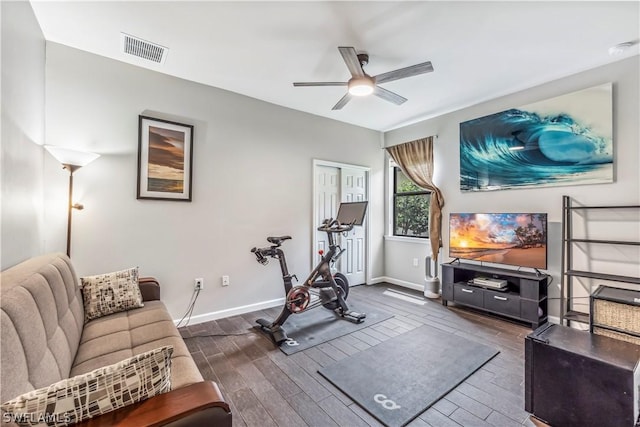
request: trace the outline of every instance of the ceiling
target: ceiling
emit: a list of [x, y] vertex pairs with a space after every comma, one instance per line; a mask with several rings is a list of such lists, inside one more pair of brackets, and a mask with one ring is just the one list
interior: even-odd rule
[[[319, 2], [298, 1], [162, 2], [99, 1], [45, 2], [32, 1], [33, 9], [47, 40], [185, 79], [220, 88], [290, 108], [376, 130], [385, 131], [537, 85], [546, 82], [638, 54], [640, 34], [640, 2], [578, 2], [389, 1]], [[399, 107], [374, 96], [353, 99], [342, 110], [332, 111], [332, 107], [345, 93], [345, 87], [292, 87], [293, 81], [347, 81], [350, 76], [337, 46], [353, 46], [356, 50], [368, 53], [370, 58], [365, 70], [371, 76], [427, 61], [432, 61], [434, 72], [383, 84], [385, 88], [409, 99]], [[122, 53], [120, 38], [121, 31], [170, 48], [165, 64], [157, 64]], [[609, 46], [633, 40], [632, 48], [617, 56], [608, 55]]]

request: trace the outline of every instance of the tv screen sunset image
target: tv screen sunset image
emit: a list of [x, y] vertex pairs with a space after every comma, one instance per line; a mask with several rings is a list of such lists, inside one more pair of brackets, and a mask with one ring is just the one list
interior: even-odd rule
[[533, 213], [451, 213], [450, 217], [449, 256], [453, 258], [465, 259], [534, 268], [546, 269], [547, 263], [547, 214]]

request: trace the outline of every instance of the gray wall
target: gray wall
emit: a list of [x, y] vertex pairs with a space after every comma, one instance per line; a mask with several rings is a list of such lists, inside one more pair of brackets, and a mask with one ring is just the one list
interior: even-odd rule
[[[180, 318], [188, 306], [195, 277], [203, 277], [206, 283], [193, 315], [221, 314], [258, 307], [263, 303], [284, 297], [278, 264], [274, 262], [265, 267], [258, 264], [249, 249], [266, 244], [266, 235], [290, 234], [294, 239], [285, 244], [290, 270], [303, 280], [310, 271], [312, 212], [312, 160], [319, 159], [371, 167], [371, 277], [383, 275], [384, 198], [384, 157], [380, 133], [284, 108], [226, 91], [179, 79], [53, 43], [48, 43], [46, 71], [47, 81], [47, 139], [50, 144], [75, 147], [103, 154], [101, 158], [74, 173], [74, 193], [86, 208], [74, 214], [72, 257], [80, 275], [94, 274], [139, 265], [142, 275], [155, 275], [162, 281], [163, 297], [175, 319]], [[139, 114], [194, 124], [193, 203], [136, 199], [136, 185]], [[66, 174], [48, 154], [45, 158], [47, 251], [64, 249]], [[221, 275], [230, 275], [230, 287], [221, 287]]]
[[2, 124], [1, 139], [1, 268], [4, 269], [33, 256], [42, 253], [43, 243], [42, 207], [43, 203], [43, 162], [45, 87], [45, 40], [29, 3], [25, 1], [9, 2], [4, 1], [0, 3], [1, 11], [2, 68], [1, 83]]
[[[54, 44], [46, 44], [28, 2], [2, 2], [2, 269], [45, 251], [65, 251], [67, 172], [40, 146], [45, 143], [98, 152], [103, 157], [76, 173], [75, 195], [87, 208], [74, 216], [72, 256], [80, 274], [92, 274], [138, 265], [144, 274], [155, 275], [164, 283], [163, 296], [175, 318], [182, 314], [191, 295], [193, 277], [205, 277], [205, 288], [194, 314], [220, 314], [257, 307], [283, 297], [276, 264], [263, 268], [253, 261], [247, 249], [265, 242], [265, 235], [292, 234], [295, 240], [288, 243], [291, 271], [303, 276], [310, 268], [312, 158], [371, 167], [371, 279], [386, 278], [408, 286], [421, 287], [427, 246], [395, 240], [381, 241], [388, 218], [386, 166], [382, 147], [382, 136], [376, 132], [305, 114], [221, 90], [189, 82]], [[638, 203], [640, 196], [639, 148], [639, 58], [629, 59], [386, 133], [383, 145], [392, 145], [436, 133], [436, 181], [446, 196], [445, 218], [450, 211], [472, 210], [485, 211], [529, 210], [550, 212], [549, 272], [559, 281], [561, 195], [568, 194], [583, 203]], [[611, 184], [461, 194], [458, 188], [458, 126], [461, 121], [606, 82], [614, 81], [615, 183]], [[135, 200], [138, 113], [195, 124], [194, 201], [189, 203]], [[231, 287], [221, 289], [219, 280], [222, 274], [231, 275]], [[45, 134], [45, 69], [46, 73], [46, 139]], [[419, 267], [413, 267], [413, 258], [419, 259]]]
[[[640, 115], [640, 57], [636, 56], [631, 58], [555, 81], [524, 91], [385, 133], [385, 146], [390, 146], [430, 135], [438, 135], [435, 145], [435, 172], [434, 181], [444, 193], [446, 203], [443, 215], [443, 262], [448, 261], [448, 225], [447, 220], [449, 212], [523, 212], [548, 212], [549, 218], [548, 272], [553, 275], [555, 284], [559, 284], [560, 279], [562, 195], [569, 195], [583, 205], [640, 204], [640, 127], [638, 119]], [[614, 183], [610, 184], [539, 188], [470, 193], [462, 193], [459, 188], [459, 124], [463, 121], [600, 84], [613, 81]], [[414, 257], [424, 257], [426, 253], [418, 246], [396, 241], [386, 240], [385, 245], [385, 275], [410, 282], [422, 279], [412, 268], [406, 268]], [[601, 231], [610, 238], [640, 238], [637, 219], [626, 224], [626, 231], [621, 236], [615, 225], [600, 222]], [[598, 268], [607, 268], [618, 274], [640, 275], [639, 255], [635, 255], [635, 263], [631, 262], [633, 255], [619, 254], [624, 260], [624, 266], [605, 263]], [[559, 315], [559, 307], [556, 299], [550, 301], [550, 315]], [[554, 285], [551, 290], [553, 298], [558, 295], [558, 288]], [[589, 262], [593, 262], [588, 253], [583, 257]]]

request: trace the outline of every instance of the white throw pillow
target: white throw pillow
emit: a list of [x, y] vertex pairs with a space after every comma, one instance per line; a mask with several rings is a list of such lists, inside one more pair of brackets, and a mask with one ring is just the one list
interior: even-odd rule
[[92, 276], [82, 277], [81, 282], [84, 303], [85, 317], [85, 323], [90, 320], [114, 313], [128, 310], [134, 308], [143, 307], [142, 296], [139, 288], [138, 279], [138, 267], [133, 267], [128, 269], [110, 273]]
[[85, 374], [62, 380], [47, 387], [31, 391], [4, 403], [0, 406], [3, 411], [2, 420], [6, 422], [14, 422], [20, 426], [64, 426], [98, 416], [171, 390], [171, 356], [173, 352], [173, 346], [164, 346], [129, 358], [115, 364], [100, 368]]

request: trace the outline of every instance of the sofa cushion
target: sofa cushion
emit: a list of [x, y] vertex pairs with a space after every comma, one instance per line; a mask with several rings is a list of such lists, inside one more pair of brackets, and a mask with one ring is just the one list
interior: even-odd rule
[[97, 318], [107, 315], [143, 306], [142, 297], [138, 284], [138, 267], [133, 267], [128, 269], [104, 274], [82, 277], [81, 282], [84, 302], [85, 318], [85, 322]]
[[133, 309], [92, 320], [85, 324], [79, 348], [70, 375], [78, 375], [149, 350], [161, 346], [170, 345], [174, 347], [172, 359], [172, 384], [175, 389], [204, 380], [201, 375], [162, 301], [149, 301], [141, 308]]
[[19, 425], [33, 425], [33, 421], [44, 421], [49, 425], [66, 425], [97, 416], [171, 390], [170, 378], [172, 346], [165, 346], [132, 357], [109, 366], [99, 368], [90, 372], [57, 382], [47, 387], [29, 392], [2, 404], [2, 410]]
[[36, 257], [3, 271], [0, 280], [0, 338], [2, 375], [0, 375], [0, 402], [5, 401], [25, 392], [43, 387], [68, 377], [79, 345], [83, 327], [84, 314], [81, 295], [76, 274], [69, 258], [62, 254], [50, 254]]

